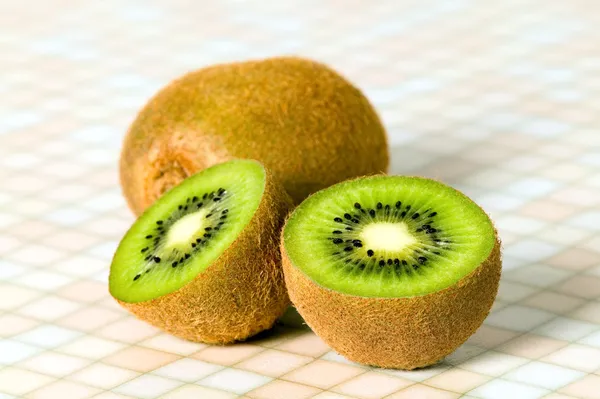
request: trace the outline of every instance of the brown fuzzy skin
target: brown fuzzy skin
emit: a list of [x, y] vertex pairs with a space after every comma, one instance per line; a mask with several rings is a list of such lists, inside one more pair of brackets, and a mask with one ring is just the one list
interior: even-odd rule
[[131, 126], [124, 141], [120, 162], [121, 185], [130, 208], [138, 215], [165, 192], [186, 177], [202, 169], [232, 158], [249, 158], [261, 161], [283, 185], [294, 201], [298, 203], [311, 193], [351, 177], [387, 172], [389, 160], [387, 141], [384, 129], [375, 111], [363, 94], [337, 73], [322, 64], [301, 58], [283, 57], [269, 59], [212, 66], [187, 74], [161, 90], [141, 111]]
[[245, 339], [271, 327], [289, 306], [289, 300], [284, 283], [279, 246], [279, 232], [287, 214], [293, 207], [291, 199], [280, 184], [274, 182], [271, 175], [267, 173], [265, 192], [258, 208], [250, 222], [228, 249], [211, 265], [193, 280], [178, 290], [153, 300], [136, 303], [127, 303], [116, 299], [120, 304], [139, 318], [176, 336], [192, 341], [216, 344], [224, 344]]
[[501, 272], [501, 257], [499, 239], [486, 261], [476, 269], [453, 286], [428, 295], [402, 298], [369, 298], [343, 294], [320, 286], [292, 264], [287, 254], [282, 239], [281, 250], [286, 283], [291, 300], [312, 330], [335, 350], [352, 361], [385, 368], [412, 369], [423, 367], [436, 363], [455, 350], [477, 330], [487, 316], [496, 296]]

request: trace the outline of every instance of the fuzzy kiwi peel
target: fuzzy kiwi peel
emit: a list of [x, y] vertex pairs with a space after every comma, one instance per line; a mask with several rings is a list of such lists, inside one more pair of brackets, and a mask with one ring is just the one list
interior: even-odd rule
[[125, 137], [120, 160], [121, 187], [131, 209], [138, 215], [165, 192], [188, 176], [209, 166], [234, 158], [256, 159], [263, 163], [297, 203], [313, 192], [352, 177], [387, 172], [389, 157], [385, 131], [373, 107], [360, 91], [337, 73], [321, 63], [294, 57], [280, 57], [255, 61], [241, 62], [211, 66], [188, 74], [174, 81], [155, 95], [140, 112]]
[[235, 160], [212, 166], [185, 180], [168, 192], [144, 212], [129, 230], [121, 242], [112, 263], [109, 284], [110, 294], [123, 306], [139, 318], [174, 335], [193, 341], [221, 344], [242, 340], [271, 327], [290, 304], [284, 284], [279, 248], [279, 231], [287, 214], [292, 207], [292, 201], [282, 187], [262, 165], [255, 161]]
[[434, 364], [452, 352], [477, 330], [488, 314], [497, 293], [501, 269], [500, 243], [493, 225], [483, 210], [461, 193], [436, 181], [419, 177], [377, 176], [340, 183], [310, 196], [290, 215], [282, 232], [281, 249], [286, 285], [292, 302], [314, 332], [335, 350], [352, 361], [385, 368], [414, 369]]

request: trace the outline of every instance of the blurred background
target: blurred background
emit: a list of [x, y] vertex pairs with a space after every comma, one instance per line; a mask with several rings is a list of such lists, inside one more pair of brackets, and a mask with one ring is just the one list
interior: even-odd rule
[[[483, 398], [600, 398], [600, 4], [594, 1], [526, 0], [368, 1], [115, 1], [0, 1], [0, 398], [88, 398], [167, 397], [336, 398], [452, 398], [461, 396]], [[117, 165], [122, 137], [138, 111], [155, 92], [181, 74], [210, 64], [287, 54], [306, 56], [329, 64], [362, 89], [377, 108], [389, 132], [393, 173], [431, 176], [456, 186], [479, 202], [494, 218], [504, 243], [504, 270], [499, 297], [489, 318], [475, 336], [439, 366], [411, 373], [376, 370], [349, 363], [334, 353], [305, 327], [282, 323], [275, 334], [236, 347], [216, 348], [179, 341], [133, 319], [114, 304], [105, 289], [109, 263], [120, 237], [134, 220], [119, 191]]]

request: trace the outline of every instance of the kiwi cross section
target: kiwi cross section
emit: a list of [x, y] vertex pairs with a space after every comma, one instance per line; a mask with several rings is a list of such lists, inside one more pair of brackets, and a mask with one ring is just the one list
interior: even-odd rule
[[239, 160], [226, 163], [203, 171], [191, 177], [166, 193], [137, 220], [127, 233], [116, 252], [110, 276], [111, 293], [120, 300], [127, 302], [140, 302], [173, 292], [186, 284], [207, 268], [225, 251], [250, 221], [259, 205], [265, 188], [266, 175], [262, 166], [252, 161]]
[[298, 207], [291, 217], [284, 231], [286, 250], [293, 264], [322, 286], [349, 294], [370, 297], [397, 297], [423, 295], [443, 289], [455, 283], [478, 266], [490, 253], [494, 245], [494, 228], [483, 211], [463, 194], [436, 181], [415, 177], [380, 176], [344, 182], [315, 194]]

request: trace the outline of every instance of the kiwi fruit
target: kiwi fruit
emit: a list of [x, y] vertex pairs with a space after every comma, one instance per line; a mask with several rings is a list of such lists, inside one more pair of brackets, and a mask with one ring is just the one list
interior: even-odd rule
[[193, 341], [222, 344], [245, 339], [272, 326], [277, 318], [283, 314], [289, 304], [283, 278], [279, 248], [279, 233], [287, 214], [293, 205], [284, 189], [259, 162], [248, 160], [233, 160], [210, 167], [188, 178], [170, 190], [143, 213], [128, 231], [120, 243], [112, 261], [109, 279], [109, 292], [120, 304], [141, 319], [174, 335]]
[[373, 176], [343, 182], [312, 195], [297, 207], [288, 219], [282, 233], [281, 250], [286, 283], [291, 300], [311, 328], [336, 351], [355, 362], [387, 368], [414, 369], [434, 364], [452, 352], [476, 331], [488, 314], [497, 293], [501, 269], [500, 242], [493, 224], [483, 210], [463, 194], [437, 181], [419, 177]]
[[281, 57], [211, 66], [190, 73], [174, 81], [156, 94], [140, 112], [128, 131], [123, 144], [120, 162], [121, 185], [130, 208], [138, 215], [166, 191], [188, 176], [209, 166], [234, 158], [256, 159], [265, 165], [297, 203], [313, 192], [352, 177], [387, 172], [389, 158], [386, 134], [378, 116], [369, 102], [359, 90], [333, 70], [322, 64], [302, 58]]

